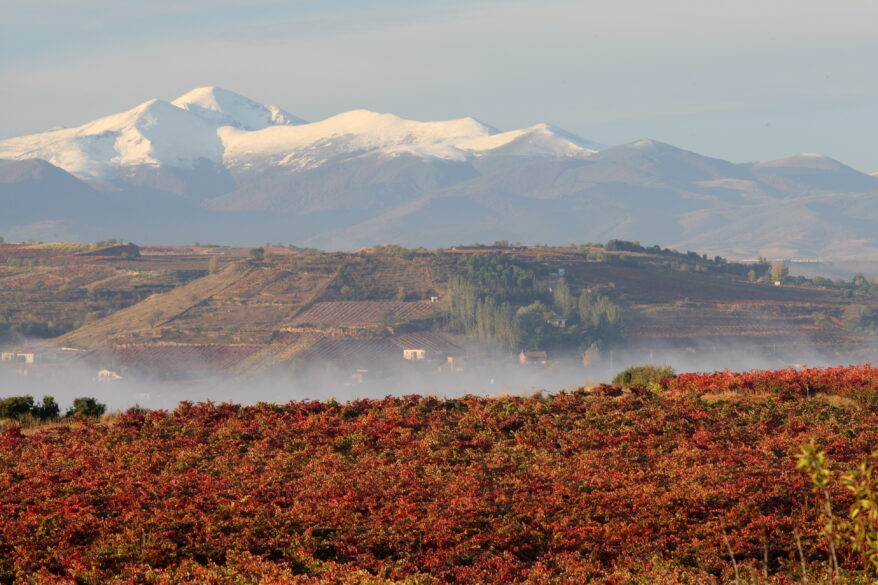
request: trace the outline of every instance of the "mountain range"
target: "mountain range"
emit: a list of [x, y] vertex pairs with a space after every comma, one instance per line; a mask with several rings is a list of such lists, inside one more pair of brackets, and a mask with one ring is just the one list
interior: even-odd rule
[[506, 133], [472, 118], [435, 122], [421, 122], [359, 109], [310, 123], [276, 106], [262, 104], [220, 87], [197, 88], [170, 102], [154, 98], [130, 110], [78, 126], [0, 140], [0, 234], [8, 240], [92, 240], [113, 237], [145, 243], [190, 243], [194, 241], [249, 245], [272, 241], [331, 249], [351, 249], [381, 243], [434, 247], [501, 240], [566, 244], [617, 238], [738, 258], [878, 259], [878, 176], [859, 172], [836, 160], [816, 154], [801, 154], [780, 160], [739, 164], [702, 155], [649, 139], [607, 148], [545, 123]]

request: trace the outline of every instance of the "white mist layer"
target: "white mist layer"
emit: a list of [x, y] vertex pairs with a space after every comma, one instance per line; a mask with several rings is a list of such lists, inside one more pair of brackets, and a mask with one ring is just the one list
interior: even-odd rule
[[[43, 379], [38, 375], [19, 376], [8, 369], [0, 369], [0, 397], [31, 394], [38, 403], [44, 395], [52, 395], [65, 410], [77, 396], [95, 397], [111, 410], [123, 410], [136, 405], [152, 409], [173, 409], [182, 401], [207, 401], [249, 404], [268, 402], [283, 404], [290, 401], [335, 399], [341, 401], [417, 394], [449, 398], [466, 395], [495, 396], [503, 394], [528, 395], [538, 391], [552, 392], [609, 382], [615, 374], [628, 367], [647, 363], [672, 366], [677, 372], [745, 371], [755, 369], [777, 369], [802, 366], [817, 367], [854, 364], [878, 358], [876, 348], [854, 354], [827, 352], [804, 346], [793, 348], [776, 347], [772, 350], [718, 343], [704, 344], [684, 349], [618, 349], [604, 352], [588, 368], [584, 367], [571, 355], [548, 368], [520, 366], [511, 359], [477, 362], [466, 373], [440, 374], [433, 370], [399, 369], [398, 361], [388, 365], [400, 372], [391, 378], [354, 384], [349, 373], [327, 363], [319, 365], [304, 375], [279, 374], [243, 381], [217, 377], [174, 381], [128, 377], [110, 382], [97, 382], [97, 369], [74, 364], [57, 377]], [[383, 364], [374, 364], [379, 371]]]

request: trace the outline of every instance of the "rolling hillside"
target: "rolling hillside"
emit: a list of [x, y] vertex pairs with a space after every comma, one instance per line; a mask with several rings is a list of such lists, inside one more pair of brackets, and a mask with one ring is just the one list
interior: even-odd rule
[[[59, 325], [56, 315], [72, 311], [85, 297], [102, 311], [64, 326], [52, 345], [88, 350], [90, 365], [153, 374], [212, 376], [224, 371], [240, 376], [329, 361], [348, 374], [361, 367], [383, 369], [386, 364], [404, 364], [402, 350], [420, 348], [441, 355], [467, 355], [480, 361], [503, 359], [524, 348], [547, 349], [554, 358], [578, 364], [588, 346], [646, 353], [726, 347], [781, 357], [799, 350], [866, 356], [874, 340], [849, 320], [878, 302], [878, 297], [867, 280], [856, 286], [789, 278], [781, 287], [767, 281], [767, 266], [749, 267], [656, 248], [623, 251], [602, 247], [534, 248], [458, 248], [437, 252], [380, 247], [351, 254], [271, 248], [263, 260], [252, 258], [246, 250], [217, 248], [141, 248], [141, 257], [132, 259], [72, 255], [80, 248], [4, 246], [0, 293], [13, 300], [4, 316], [10, 329], [24, 313]], [[461, 282], [493, 274], [513, 273], [526, 287], [509, 289], [512, 315], [528, 310], [557, 311], [554, 288], [566, 286], [581, 308], [570, 313], [564, 329], [535, 322], [513, 342], [479, 321], [481, 308], [473, 308], [473, 327], [458, 322]], [[619, 308], [621, 321], [611, 329], [581, 323], [582, 303]], [[158, 289], [148, 283], [173, 274], [188, 275]], [[18, 259], [24, 254], [36, 255], [42, 261], [26, 267]], [[761, 275], [750, 283], [748, 270]]]

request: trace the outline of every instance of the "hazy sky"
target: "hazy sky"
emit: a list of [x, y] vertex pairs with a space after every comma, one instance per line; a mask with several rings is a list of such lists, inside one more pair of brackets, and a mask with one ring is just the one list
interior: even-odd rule
[[126, 110], [153, 97], [171, 99], [197, 86], [218, 85], [263, 102], [274, 103], [305, 119], [317, 120], [348, 109], [365, 108], [423, 120], [472, 116], [505, 130], [546, 121], [606, 145], [647, 137], [736, 162], [777, 158], [800, 152], [821, 152], [864, 171], [878, 171], [878, 3], [874, 0], [505, 0], [338, 0], [0, 0], [0, 138], [39, 131], [58, 125], [76, 125], [106, 114]]

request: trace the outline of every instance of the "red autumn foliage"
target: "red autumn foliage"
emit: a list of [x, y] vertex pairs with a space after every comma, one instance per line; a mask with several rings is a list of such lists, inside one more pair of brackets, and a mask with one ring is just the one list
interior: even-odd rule
[[825, 394], [861, 401], [865, 405], [878, 405], [878, 369], [868, 364], [862, 364], [857, 366], [842, 366], [827, 368], [792, 368], [774, 371], [755, 370], [743, 372], [686, 373], [666, 382], [665, 386], [669, 391], [696, 394], [700, 394], [731, 391], [750, 394], [764, 393], [780, 399], [793, 399]]
[[[300, 583], [304, 584], [583, 583], [728, 583], [734, 580], [722, 533], [727, 534], [738, 564], [770, 583], [800, 583], [793, 530], [801, 532], [806, 562], [815, 570], [827, 557], [807, 479], [795, 469], [794, 453], [815, 436], [832, 460], [848, 465], [873, 450], [878, 438], [878, 414], [872, 409], [814, 398], [816, 391], [860, 400], [872, 396], [876, 370], [861, 366], [820, 370], [682, 375], [666, 383], [667, 393], [607, 388], [525, 397], [437, 399], [414, 396], [349, 402], [294, 402], [284, 405], [182, 404], [173, 411], [129, 412], [114, 425], [89, 423], [47, 429], [26, 437], [14, 426], [0, 434], [0, 583]], [[737, 400], [706, 401], [703, 394], [740, 391]], [[858, 559], [842, 558], [853, 569]]]

